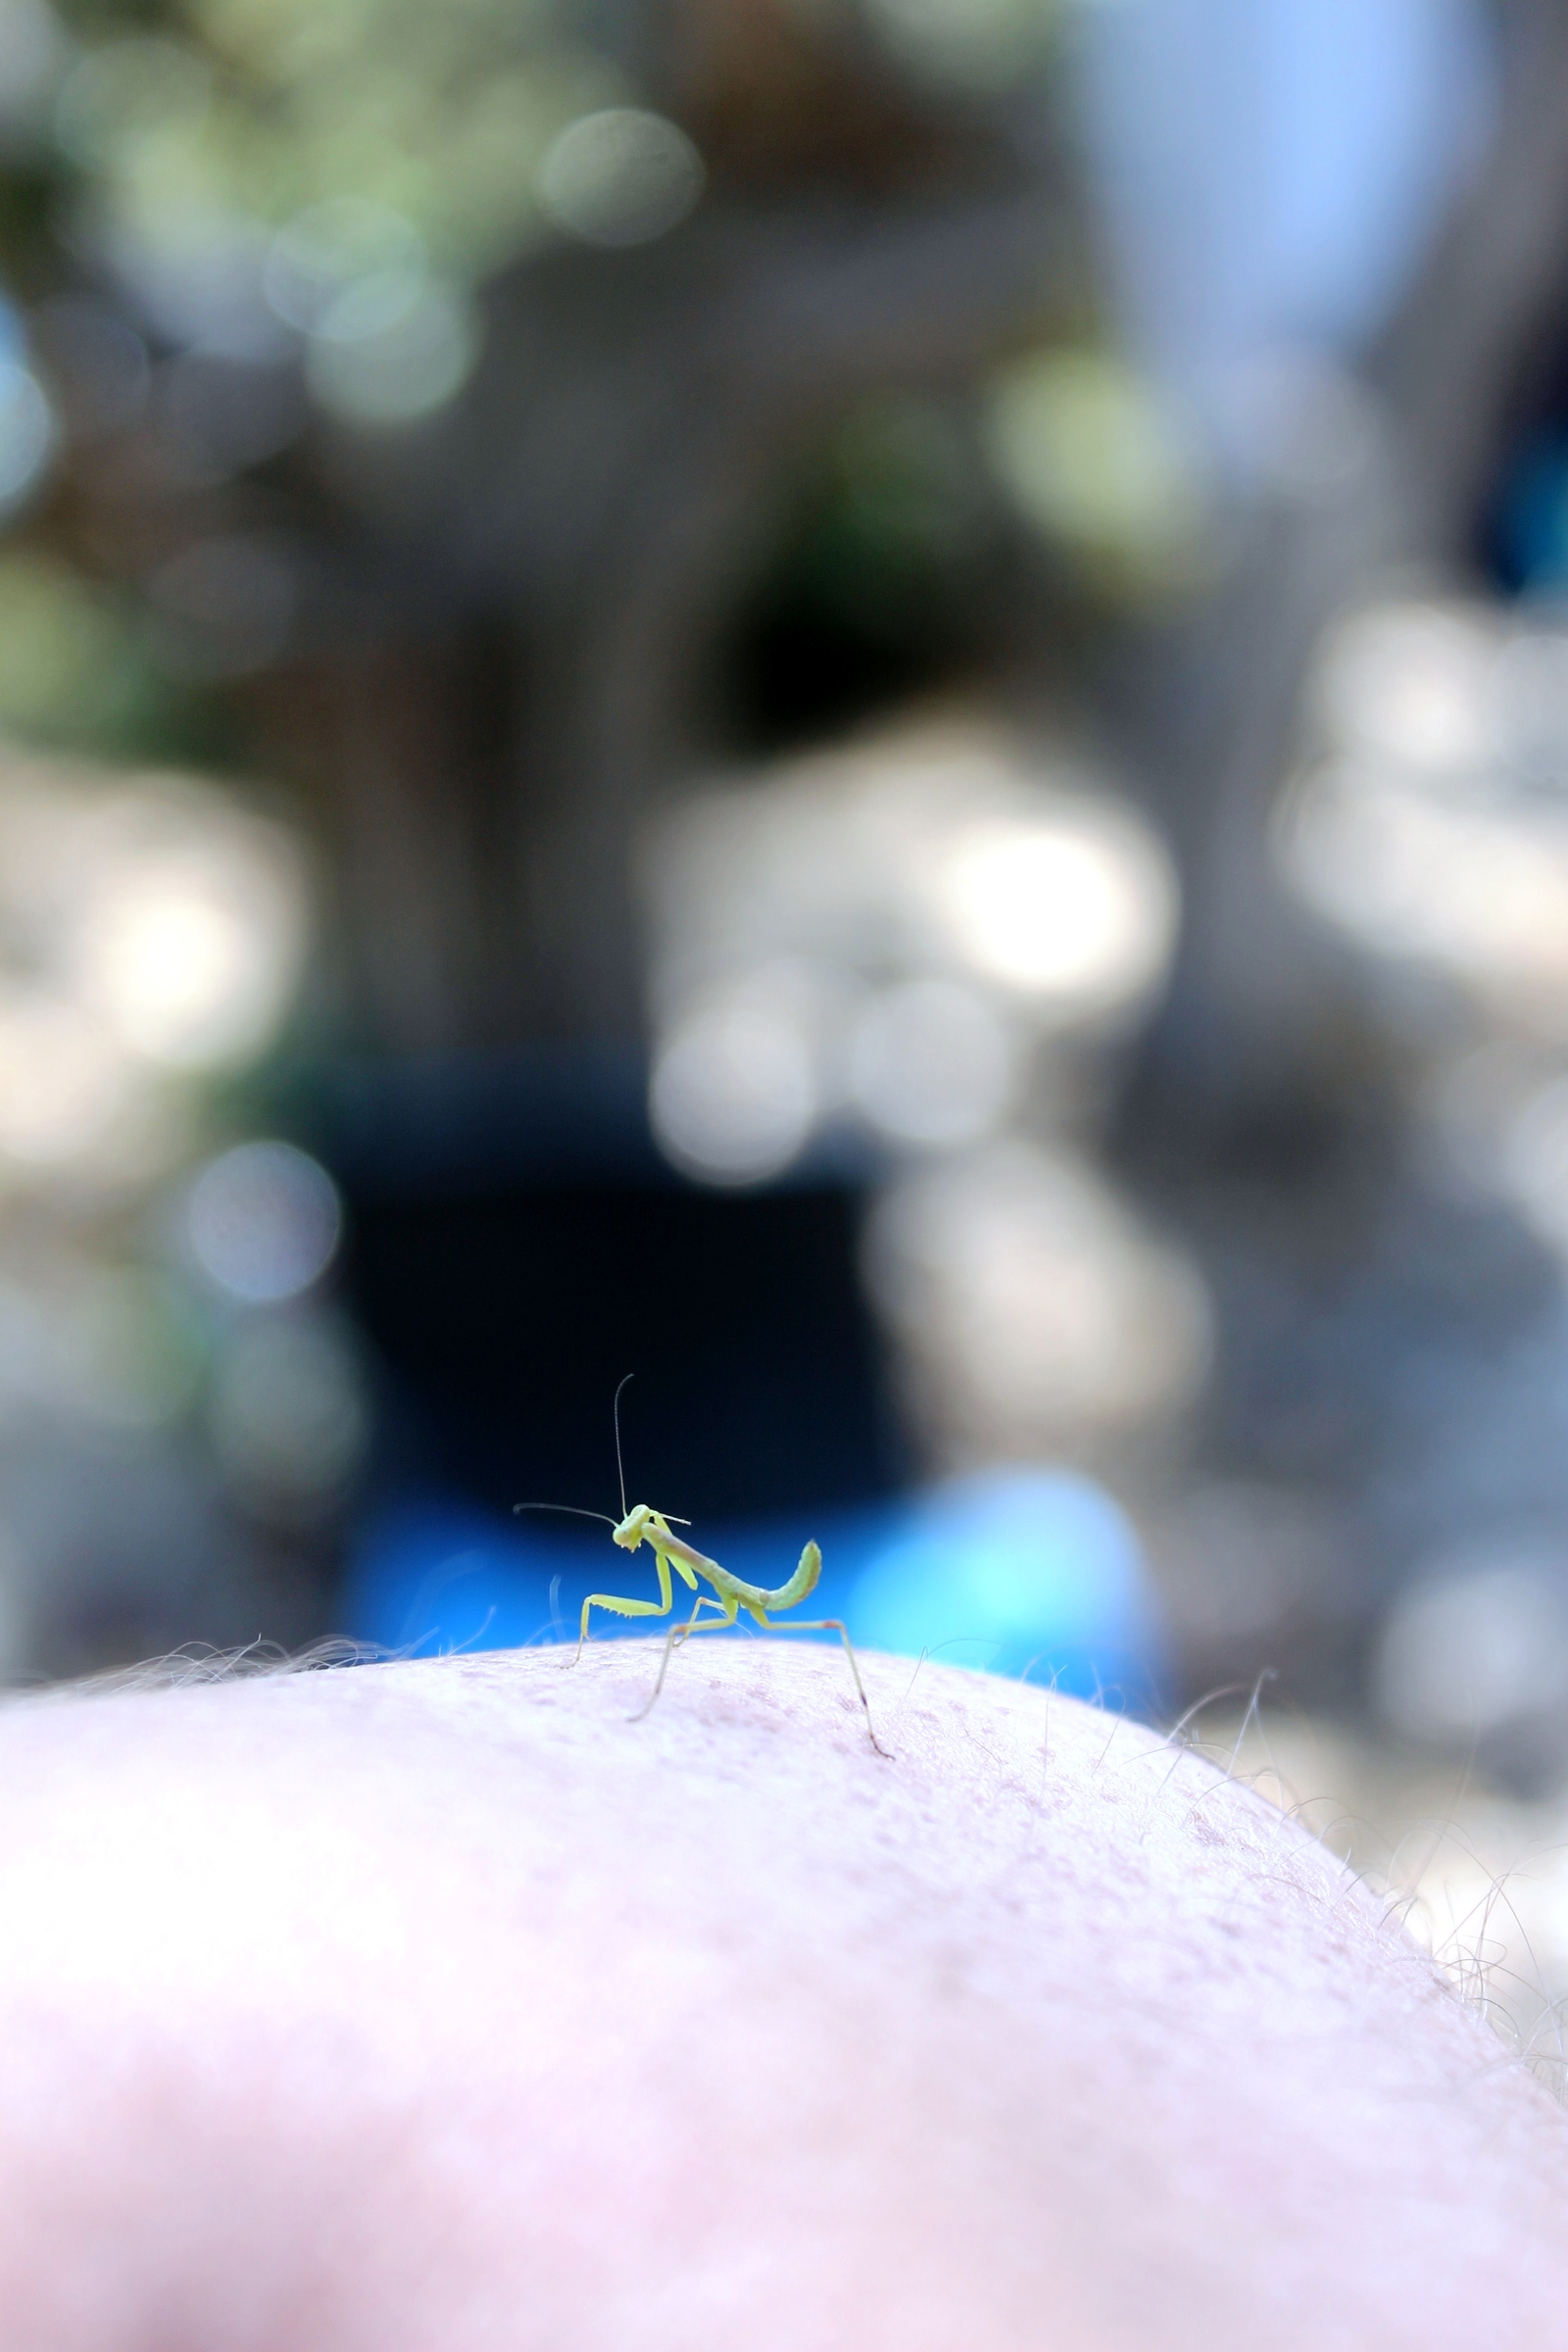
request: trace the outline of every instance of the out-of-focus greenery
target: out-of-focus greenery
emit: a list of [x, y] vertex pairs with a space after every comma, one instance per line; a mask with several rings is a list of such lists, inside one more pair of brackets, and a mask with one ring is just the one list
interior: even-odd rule
[[35, 551], [18, 549], [0, 556], [0, 733], [81, 751], [158, 751], [183, 731], [175, 694], [150, 657], [137, 612], [127, 597], [92, 583], [63, 562]]
[[[209, 579], [178, 560], [226, 542], [235, 589], [297, 611], [283, 562], [264, 580], [263, 537], [346, 547], [364, 524], [307, 430], [312, 416], [370, 445], [358, 478], [383, 487], [396, 479], [404, 431], [443, 414], [461, 443], [459, 395], [483, 357], [489, 320], [475, 294], [549, 240], [634, 244], [664, 234], [699, 199], [746, 214], [818, 210], [813, 123], [759, 143], [755, 124], [834, 114], [836, 140], [901, 143], [901, 195], [923, 186], [930, 211], [1033, 174], [1054, 136], [1049, 82], [1075, 0], [0, 0], [0, 319], [61, 411], [50, 466], [22, 499], [0, 499], [0, 734], [132, 756], [217, 748], [229, 683], [303, 650], [291, 619], [182, 672], [158, 585]], [[1008, 363], [977, 350], [977, 381], [918, 392], [895, 382], [834, 419], [774, 489], [775, 560], [761, 595], [896, 686], [937, 648], [963, 659], [977, 579], [1011, 523], [1042, 546], [1059, 592], [1096, 610], [1182, 593], [1202, 574], [1205, 494], [1150, 388], [1093, 346], [1093, 304], [1074, 298], [1071, 351], [1043, 342]], [[115, 427], [82, 429], [46, 314], [57, 295], [84, 299], [135, 356], [141, 384]], [[688, 193], [668, 202], [637, 181], [680, 167]], [[744, 152], [771, 154], [764, 186], [745, 182]], [[664, 148], [624, 153], [626, 124]]]
[[940, 607], [972, 564], [985, 520], [971, 440], [961, 405], [906, 395], [880, 397], [858, 408], [829, 442], [818, 484], [802, 511], [801, 565], [826, 613], [873, 635], [901, 635], [925, 612], [947, 624], [954, 617]]
[[77, 9], [74, 27], [87, 43], [58, 94], [56, 135], [112, 227], [174, 249], [215, 218], [277, 224], [314, 204], [349, 195], [373, 200], [413, 221], [442, 265], [480, 275], [516, 251], [537, 221], [536, 169], [553, 136], [578, 115], [625, 96], [625, 80], [611, 62], [573, 39], [543, 0], [210, 0], [195, 1], [161, 13], [155, 32], [144, 10]]
[[1115, 356], [1091, 348], [1058, 347], [1023, 354], [997, 372], [985, 401], [984, 439], [994, 471], [1026, 520], [1072, 562], [1081, 576], [1114, 599], [1160, 596], [1191, 586], [1204, 559], [1209, 490], [1200, 453], [1148, 384]]
[[1067, 11], [1060, 0], [867, 0], [866, 12], [872, 27], [895, 58], [920, 79], [940, 87], [986, 95], [1006, 89], [1043, 64]]

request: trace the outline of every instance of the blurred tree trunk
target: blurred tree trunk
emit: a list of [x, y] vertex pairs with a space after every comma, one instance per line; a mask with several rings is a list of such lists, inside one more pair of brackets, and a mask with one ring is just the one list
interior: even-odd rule
[[1148, 1054], [1147, 1077], [1185, 1126], [1220, 1127], [1300, 1108], [1344, 1089], [1349, 1055], [1371, 1048], [1351, 968], [1285, 891], [1270, 857], [1270, 820], [1292, 755], [1303, 681], [1314, 648], [1332, 617], [1385, 582], [1461, 583], [1472, 570], [1486, 493], [1532, 377], [1560, 346], [1565, 302], [1562, 258], [1568, 242], [1568, 11], [1559, 0], [1499, 0], [1500, 102], [1495, 132], [1475, 181], [1459, 200], [1399, 314], [1344, 388], [1344, 463], [1260, 498], [1228, 581], [1193, 624], [1143, 648], [1131, 700], [1139, 711], [1137, 751], [1183, 866], [1188, 911], [1176, 983]]
[[454, 481], [436, 469], [426, 558], [479, 640], [497, 639], [505, 657], [489, 661], [397, 644], [321, 681], [311, 725], [339, 872], [347, 990], [382, 1050], [420, 1051], [553, 1036], [635, 1037], [641, 1029], [641, 950], [631, 869], [638, 828], [652, 804], [712, 748], [710, 665], [734, 598], [748, 583], [781, 473], [863, 397], [890, 388], [959, 386], [1059, 308], [1066, 270], [1058, 216], [1029, 187], [997, 196], [808, 215], [713, 207], [658, 246], [625, 254], [553, 250], [494, 290], [486, 360], [464, 410]]

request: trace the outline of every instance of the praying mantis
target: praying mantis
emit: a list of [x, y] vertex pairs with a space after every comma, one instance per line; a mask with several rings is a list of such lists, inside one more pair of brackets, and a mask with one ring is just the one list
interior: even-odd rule
[[[616, 1389], [613, 1407], [622, 1515], [618, 1523], [607, 1513], [577, 1510], [575, 1506], [522, 1503], [514, 1510], [553, 1509], [601, 1520], [612, 1528], [612, 1542], [631, 1553], [646, 1542], [653, 1552], [660, 1592], [659, 1601], [594, 1592], [582, 1604], [578, 1642], [571, 1664], [577, 1664], [589, 1636], [589, 1616], [594, 1607], [622, 1617], [668, 1616], [674, 1607], [672, 1573], [698, 1594], [690, 1617], [673, 1625], [666, 1638], [653, 1691], [632, 1722], [643, 1721], [661, 1696], [672, 1652], [696, 1634], [730, 1630], [744, 1607], [760, 1628], [772, 1633], [834, 1631], [840, 1636], [874, 1750], [886, 1758], [889, 1752], [878, 1741], [854, 1648], [843, 1620], [829, 1619], [774, 1625], [768, 1612], [791, 1610], [813, 1592], [821, 1572], [821, 1552], [815, 1541], [806, 1543], [793, 1576], [776, 1590], [760, 1587], [732, 1574], [673, 1532], [670, 1516], [642, 1503], [627, 1508], [618, 1416], [620, 1395], [633, 1375], [627, 1374]], [[700, 1590], [699, 1579], [712, 1587], [712, 1595]], [[700, 1614], [706, 1608], [717, 1613], [705, 1621]], [[674, 1526], [691, 1524], [675, 1517]]]

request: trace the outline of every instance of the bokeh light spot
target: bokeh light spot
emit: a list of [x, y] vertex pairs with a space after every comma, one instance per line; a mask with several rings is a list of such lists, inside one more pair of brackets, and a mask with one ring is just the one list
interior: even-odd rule
[[994, 470], [1025, 518], [1050, 539], [1152, 584], [1193, 568], [1204, 538], [1211, 494], [1197, 453], [1151, 388], [1116, 360], [1099, 352], [1068, 350], [1031, 355], [1009, 364], [994, 380], [986, 405], [986, 446]]
[[1108, 824], [1088, 810], [1053, 823], [985, 823], [953, 843], [938, 880], [938, 897], [953, 935], [977, 971], [1024, 991], [1070, 1004], [1075, 1012], [1116, 1006], [1142, 995], [1165, 966], [1176, 918], [1176, 890], [1167, 861], [1150, 837]]
[[207, 1276], [232, 1296], [250, 1303], [276, 1302], [298, 1296], [318, 1280], [333, 1258], [342, 1233], [342, 1207], [335, 1186], [324, 1168], [307, 1153], [283, 1142], [262, 1141], [237, 1146], [208, 1165], [196, 1179], [187, 1201], [190, 1249]]
[[399, 268], [353, 280], [330, 304], [312, 337], [307, 357], [307, 381], [319, 405], [348, 423], [368, 427], [395, 427], [413, 423], [446, 406], [468, 380], [479, 355], [481, 336], [476, 309], [465, 289], [416, 270]]
[[34, 992], [0, 1001], [0, 1152], [24, 1165], [55, 1168], [89, 1154], [107, 1137], [127, 1104], [131, 1074], [122, 1047], [104, 1023], [73, 1004]]
[[311, 207], [298, 215], [274, 237], [263, 270], [263, 292], [279, 318], [305, 334], [316, 332], [347, 289], [365, 277], [422, 271], [425, 264], [424, 242], [411, 221], [389, 208], [363, 197], [341, 197]]
[[578, 119], [560, 133], [547, 152], [540, 170], [540, 191], [550, 212], [562, 226], [588, 243], [612, 247], [632, 246], [652, 241], [677, 225], [698, 203], [706, 177], [702, 158], [687, 134], [665, 117], [640, 109], [611, 108]]
[[848, 1043], [849, 1082], [855, 1104], [873, 1129], [895, 1142], [918, 1146], [949, 1146], [975, 1140], [995, 1124], [1007, 1101], [1012, 1075], [1012, 1056], [1006, 1032], [991, 1006], [972, 990], [941, 981], [913, 981], [876, 993], [860, 1011]]
[[1440, 1743], [1463, 1743], [1559, 1708], [1568, 1694], [1568, 1600], [1564, 1596], [1560, 1560], [1525, 1552], [1511, 1556], [1505, 1544], [1497, 1556], [1461, 1558], [1436, 1565], [1398, 1595], [1385, 1623], [1373, 1665], [1378, 1705], [1392, 1726], [1408, 1737]]
[[249, 1057], [270, 1040], [287, 1004], [303, 945], [303, 897], [296, 868], [275, 838], [259, 826], [185, 847], [149, 846], [109, 862], [83, 913], [80, 950], [82, 995], [129, 1047], [155, 1064], [186, 1070], [219, 1067]]
[[1187, 1258], [1150, 1234], [1088, 1166], [1005, 1141], [956, 1160], [916, 1171], [891, 1186], [876, 1204], [866, 1229], [865, 1269], [873, 1296], [913, 1351], [956, 1425], [991, 1444], [1010, 1443], [1025, 1450], [1077, 1430], [1124, 1427], [1176, 1411], [1196, 1397], [1207, 1373], [1211, 1345], [1210, 1310], [1200, 1278]]
[[812, 1040], [800, 1008], [787, 988], [773, 989], [763, 982], [700, 999], [667, 1033], [657, 1054], [651, 1083], [650, 1113], [657, 1140], [673, 1163], [710, 1183], [751, 1185], [779, 1174], [797, 1157], [809, 1138], [819, 1104]]
[[1412, 604], [1372, 608], [1341, 623], [1322, 652], [1314, 692], [1320, 719], [1339, 743], [1378, 758], [1422, 768], [1461, 768], [1484, 761], [1494, 747], [1490, 680], [1496, 650], [1489, 632], [1462, 612], [1434, 605]]

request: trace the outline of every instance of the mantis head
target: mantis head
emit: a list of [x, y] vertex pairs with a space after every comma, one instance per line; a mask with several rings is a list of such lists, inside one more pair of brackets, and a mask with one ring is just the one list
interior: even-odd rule
[[656, 1515], [650, 1505], [638, 1504], [633, 1507], [613, 1530], [612, 1541], [632, 1552], [639, 1546]]

